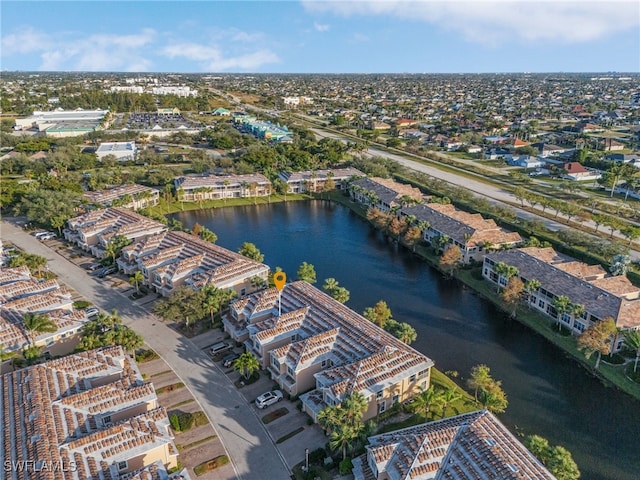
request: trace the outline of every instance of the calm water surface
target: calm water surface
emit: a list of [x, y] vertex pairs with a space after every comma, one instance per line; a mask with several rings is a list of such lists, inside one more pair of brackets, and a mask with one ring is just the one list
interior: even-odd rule
[[562, 444], [571, 451], [586, 480], [640, 480], [640, 403], [621, 393], [603, 386], [576, 363], [528, 329], [507, 319], [494, 307], [454, 281], [444, 279], [442, 275], [406, 251], [388, 242], [365, 222], [343, 206], [319, 201], [182, 212], [172, 216], [190, 228], [196, 221], [218, 234], [218, 244], [236, 251], [244, 241], [255, 243], [265, 256], [265, 262], [273, 268], [279, 266], [293, 279], [300, 264], [304, 261], [314, 264], [320, 288], [325, 278], [334, 277], [352, 293], [348, 306], [359, 313], [382, 298], [388, 303], [396, 320], [412, 323], [418, 334], [418, 339], [412, 346], [434, 360], [440, 371], [455, 370], [460, 373], [459, 383], [463, 384], [472, 366], [482, 363], [490, 365], [494, 378], [502, 380], [510, 402], [507, 411], [499, 417], [516, 435], [536, 433], [549, 439], [552, 444]]

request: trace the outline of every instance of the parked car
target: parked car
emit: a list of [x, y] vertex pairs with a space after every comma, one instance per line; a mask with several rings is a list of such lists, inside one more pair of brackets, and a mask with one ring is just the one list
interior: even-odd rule
[[86, 317], [92, 317], [97, 316], [100, 312], [98, 308], [94, 307], [90, 307], [85, 310]]
[[89, 262], [89, 263], [82, 264], [81, 267], [91, 272], [93, 272], [103, 267], [102, 266], [102, 265], [98, 263], [93, 262]]
[[231, 367], [233, 363], [236, 359], [240, 357], [240, 354], [236, 353], [231, 353], [222, 358], [222, 366], [226, 368]]
[[44, 241], [53, 239], [57, 238], [57, 235], [55, 233], [49, 232], [51, 233], [47, 233], [38, 237], [37, 237], [40, 241]]
[[229, 343], [225, 342], [219, 342], [215, 344], [210, 348], [210, 353], [213, 357], [214, 356], [218, 355], [231, 349], [232, 347]]
[[111, 266], [103, 269], [98, 275], [99, 278], [103, 278], [108, 275], [113, 273], [117, 272], [117, 267], [113, 266]]
[[255, 402], [257, 407], [260, 409], [263, 409], [282, 400], [283, 396], [282, 392], [278, 390], [270, 391], [263, 394], [258, 397]]

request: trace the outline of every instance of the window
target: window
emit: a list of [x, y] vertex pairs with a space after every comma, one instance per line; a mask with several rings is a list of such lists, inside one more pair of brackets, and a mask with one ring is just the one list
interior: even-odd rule
[[545, 306], [545, 302], [541, 299], [539, 299], [538, 302], [538, 307], [542, 308], [543, 310]]
[[410, 382], [415, 382], [416, 378], [416, 377], [415, 373], [414, 375], [411, 375], [409, 379]]
[[425, 378], [423, 377], [428, 376], [428, 370], [426, 369], [421, 371], [418, 374], [418, 378]]
[[278, 370], [279, 370], [280, 364], [277, 358], [273, 357], [272, 360], [272, 365]]
[[383, 396], [383, 390], [382, 390], [376, 393], [376, 399], [381, 399]]
[[381, 413], [385, 411], [386, 409], [386, 399], [379, 404], [379, 413]]
[[120, 461], [118, 464], [118, 469], [119, 471], [127, 469], [127, 461]]
[[486, 267], [483, 272], [484, 276], [487, 276], [489, 271], [488, 270]]
[[394, 405], [398, 403], [399, 401], [399, 395], [394, 395], [392, 398], [392, 405]]
[[499, 278], [499, 284], [503, 286], [506, 286], [508, 282], [508, 281], [505, 277], [501, 276]]
[[242, 288], [240, 292], [240, 296], [242, 297], [246, 295], [246, 288]]
[[576, 320], [574, 323], [574, 329], [578, 330], [578, 331], [582, 332], [586, 329], [585, 324]]
[[571, 315], [567, 314], [568, 313], [563, 313], [561, 317], [561, 319], [564, 323], [569, 324], [570, 324], [571, 320]]
[[112, 415], [107, 415], [103, 417], [103, 422], [106, 426], [106, 424], [110, 424], [112, 419], [111, 416]]
[[295, 371], [289, 366], [287, 366], [287, 372], [292, 378], [295, 377]]

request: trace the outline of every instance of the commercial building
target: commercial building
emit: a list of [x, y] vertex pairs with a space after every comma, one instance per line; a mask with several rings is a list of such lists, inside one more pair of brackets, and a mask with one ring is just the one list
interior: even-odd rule
[[291, 133], [287, 127], [272, 123], [268, 121], [259, 120], [255, 117], [248, 115], [236, 115], [233, 119], [234, 123], [241, 132], [249, 133], [260, 139], [268, 141], [283, 143], [289, 143], [293, 141]]
[[356, 480], [381, 480], [394, 479], [431, 480], [439, 479], [456, 480], [521, 480], [525, 479], [550, 480], [556, 479], [506, 428], [493, 414], [485, 410], [460, 415], [370, 437], [365, 454], [353, 459], [353, 473]]
[[[169, 478], [166, 470], [178, 466], [178, 451], [175, 446], [166, 410], [160, 406], [152, 384], [144, 382], [135, 362], [119, 347], [110, 347], [72, 355], [2, 375], [0, 379], [0, 414], [3, 436], [0, 446], [3, 458], [18, 466], [11, 472], [4, 470], [7, 479], [104, 480], [119, 478]], [[156, 477], [142, 476], [141, 471], [161, 472]]]
[[235, 341], [244, 342], [246, 350], [254, 354], [282, 390], [292, 396], [300, 396], [304, 411], [316, 421], [318, 413], [327, 405], [336, 405], [355, 392], [363, 394], [368, 403], [363, 419], [369, 419], [429, 387], [432, 360], [405, 344], [371, 322], [306, 282], [298, 281], [286, 285], [280, 294], [273, 288], [257, 292], [233, 303], [229, 315], [223, 319], [225, 329]]
[[103, 161], [106, 156], [113, 156], [120, 162], [136, 160], [135, 159], [137, 149], [135, 142], [106, 142], [100, 144], [96, 152], [99, 161]]
[[34, 111], [31, 116], [23, 119], [16, 119], [15, 124], [15, 129], [21, 131], [32, 130], [50, 136], [57, 137], [78, 136], [101, 129], [101, 126], [109, 110], [87, 110], [79, 109], [71, 111], [66, 111], [59, 109], [54, 111]]

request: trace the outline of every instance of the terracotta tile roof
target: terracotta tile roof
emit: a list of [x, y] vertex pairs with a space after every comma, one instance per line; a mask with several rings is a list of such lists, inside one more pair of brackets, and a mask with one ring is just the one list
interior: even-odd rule
[[0, 285], [3, 285], [7, 283], [12, 283], [21, 280], [29, 280], [31, 277], [30, 273], [29, 268], [25, 266], [10, 268], [0, 268]]
[[421, 480], [434, 479], [460, 480], [477, 479], [523, 480], [528, 479], [551, 480], [555, 478], [546, 469], [492, 414], [486, 411], [478, 411], [375, 436], [369, 438], [370, 444], [367, 448], [367, 458], [360, 458], [356, 466], [356, 479], [368, 478], [366, 470], [371, 471], [370, 462], [375, 464], [379, 475], [385, 475], [390, 478], [415, 479]]

